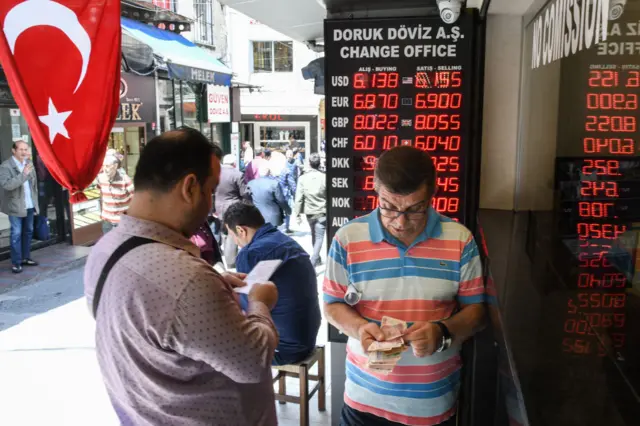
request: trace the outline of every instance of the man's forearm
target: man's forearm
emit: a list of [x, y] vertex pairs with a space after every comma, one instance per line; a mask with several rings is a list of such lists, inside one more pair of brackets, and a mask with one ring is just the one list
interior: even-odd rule
[[334, 303], [330, 304], [324, 303], [324, 311], [329, 323], [333, 325], [345, 334], [352, 338], [359, 339], [360, 337], [358, 331], [361, 326], [369, 322], [361, 316], [351, 307], [343, 303]]
[[467, 305], [458, 313], [443, 322], [448, 328], [454, 339], [454, 344], [460, 345], [469, 338], [484, 327], [485, 319], [485, 310], [484, 305], [480, 304]]

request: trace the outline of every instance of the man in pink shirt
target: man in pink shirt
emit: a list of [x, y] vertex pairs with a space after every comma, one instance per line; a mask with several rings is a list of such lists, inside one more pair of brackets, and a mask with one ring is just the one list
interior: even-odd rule
[[207, 139], [195, 129], [182, 129], [162, 134], [147, 144], [138, 162], [134, 181], [136, 192], [127, 214], [123, 215], [119, 226], [104, 236], [93, 248], [87, 262], [84, 278], [86, 298], [96, 318], [96, 347], [99, 364], [110, 399], [122, 425], [150, 426], [161, 425], [209, 426], [214, 425], [258, 425], [271, 426], [277, 424], [270, 366], [279, 338], [270, 314], [279, 296], [274, 283], [258, 284], [248, 294], [249, 303], [244, 316], [233, 288], [245, 284], [236, 276], [220, 276], [200, 256], [200, 250], [188, 239], [205, 220], [212, 206], [212, 193], [218, 183], [220, 166]]

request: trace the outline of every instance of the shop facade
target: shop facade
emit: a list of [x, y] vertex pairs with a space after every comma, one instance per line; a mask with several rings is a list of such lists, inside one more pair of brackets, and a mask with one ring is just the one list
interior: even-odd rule
[[[0, 69], [0, 163], [12, 157], [12, 146], [15, 141], [21, 140], [25, 142], [31, 147], [33, 163], [41, 167], [36, 167], [38, 182], [38, 205], [42, 216], [47, 216], [49, 227], [49, 238], [45, 241], [34, 240], [32, 246], [34, 250], [51, 244], [64, 241], [70, 238], [70, 212], [68, 200], [68, 191], [64, 190], [51, 176], [44, 165], [39, 159], [38, 153], [33, 141], [26, 121], [14, 99], [4, 75]], [[10, 232], [9, 218], [4, 214], [0, 212], [0, 261], [9, 258], [10, 254], [9, 236]], [[0, 187], [0, 197], [4, 197], [3, 191]]]
[[254, 149], [260, 147], [283, 152], [287, 149], [292, 135], [298, 144], [305, 149], [305, 153], [317, 152], [319, 149], [319, 119], [318, 115], [298, 115], [276, 114], [242, 114], [242, 120], [240, 124], [240, 133], [242, 141], [249, 141], [252, 145]]
[[[142, 76], [122, 71], [120, 86], [120, 104], [116, 121], [109, 136], [107, 149], [115, 150], [121, 160], [121, 168], [132, 180], [141, 153], [148, 140], [154, 136], [157, 123], [156, 110], [156, 84], [153, 76]], [[101, 207], [101, 195], [96, 180], [84, 191], [87, 198], [84, 202], [71, 205], [72, 223], [72, 242], [76, 245], [84, 245], [94, 243], [102, 234]]]

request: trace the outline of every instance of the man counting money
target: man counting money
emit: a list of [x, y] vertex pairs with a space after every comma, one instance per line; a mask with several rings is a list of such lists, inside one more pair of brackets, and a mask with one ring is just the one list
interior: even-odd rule
[[[470, 231], [460, 224], [437, 213], [430, 205], [436, 188], [436, 172], [428, 153], [404, 145], [386, 152], [379, 159], [375, 172], [375, 187], [379, 197], [379, 208], [370, 214], [350, 222], [337, 232], [330, 249], [323, 289], [326, 315], [331, 323], [349, 336], [346, 365], [345, 403], [341, 416], [342, 426], [413, 425], [454, 425], [462, 363], [459, 353], [460, 345], [482, 327], [484, 316], [484, 292], [481, 263], [476, 244]], [[386, 355], [374, 352], [394, 350], [385, 341], [398, 334], [389, 334], [387, 315], [408, 325], [400, 337], [409, 349]]]

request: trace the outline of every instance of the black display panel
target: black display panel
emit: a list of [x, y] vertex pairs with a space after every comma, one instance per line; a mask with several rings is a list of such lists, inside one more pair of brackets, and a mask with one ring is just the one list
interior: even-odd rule
[[[472, 215], [469, 197], [476, 192], [478, 177], [470, 176], [472, 111], [474, 15], [467, 11], [455, 25], [444, 24], [439, 17], [332, 20], [325, 21], [325, 60], [326, 132], [328, 207], [328, 236], [331, 240], [338, 229], [352, 219], [369, 213], [378, 206], [378, 198], [373, 188], [373, 174], [377, 158], [385, 151], [399, 145], [411, 145], [426, 151], [432, 156], [437, 172], [437, 192], [432, 203], [438, 211], [465, 224]], [[329, 341], [345, 342], [347, 338], [330, 325]]]
[[437, 182], [438, 188], [432, 204], [439, 212], [464, 223], [469, 214], [468, 210], [470, 145], [473, 47], [473, 15], [465, 14], [455, 25], [446, 25], [437, 17], [347, 20], [325, 20], [325, 75], [329, 238], [350, 219], [369, 213], [377, 207], [378, 199], [373, 189], [373, 172], [377, 158], [385, 151], [399, 145], [411, 145], [429, 152], [438, 172]]

